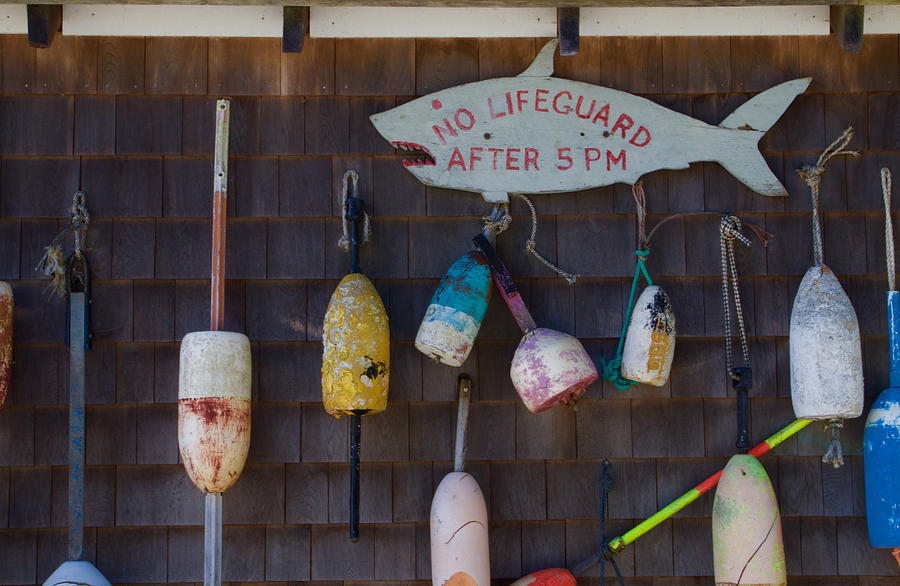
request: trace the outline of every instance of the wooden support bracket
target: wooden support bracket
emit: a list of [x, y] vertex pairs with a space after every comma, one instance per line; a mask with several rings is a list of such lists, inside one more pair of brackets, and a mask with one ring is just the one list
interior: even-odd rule
[[860, 53], [863, 45], [864, 5], [831, 5], [830, 12], [831, 28], [843, 50], [849, 53]]
[[48, 48], [51, 44], [59, 31], [61, 27], [62, 17], [62, 5], [46, 4], [27, 4], [27, 35], [29, 44], [34, 47], [41, 48]]
[[567, 56], [578, 54], [580, 41], [580, 8], [576, 7], [559, 7], [557, 10], [558, 30], [560, 55]]
[[283, 11], [283, 24], [282, 51], [285, 53], [298, 53], [302, 52], [305, 37], [309, 29], [309, 6], [284, 6]]

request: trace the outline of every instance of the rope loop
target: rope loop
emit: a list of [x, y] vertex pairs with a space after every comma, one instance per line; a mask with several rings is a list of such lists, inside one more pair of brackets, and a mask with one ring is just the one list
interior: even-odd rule
[[81, 190], [74, 192], [71, 210], [71, 216], [63, 230], [55, 236], [50, 245], [45, 248], [45, 253], [35, 268], [39, 272], [51, 278], [50, 291], [54, 292], [61, 297], [65, 297], [67, 291], [66, 282], [66, 263], [62, 247], [66, 235], [74, 232], [74, 257], [80, 260], [84, 258], [84, 248], [87, 230], [90, 222], [90, 216], [86, 206], [86, 194]]
[[726, 370], [729, 377], [733, 380], [738, 380], [734, 367], [731, 328], [731, 303], [729, 298], [730, 290], [733, 291], [735, 311], [744, 362], [744, 366], [750, 366], [750, 358], [742, 307], [738, 276], [735, 259], [734, 246], [735, 239], [748, 247], [751, 243], [750, 239], [742, 234], [742, 222], [738, 216], [731, 214], [727, 214], [722, 217], [720, 224], [721, 282], [722, 297], [723, 303]]
[[524, 249], [546, 266], [554, 271], [566, 280], [570, 285], [574, 285], [580, 275], [563, 270], [551, 262], [538, 252], [536, 248], [537, 216], [535, 207], [528, 197], [520, 193], [510, 194], [524, 201], [528, 207], [530, 211], [532, 222], [531, 233], [525, 245]]
[[825, 428], [827, 432], [830, 427], [831, 437], [831, 441], [828, 449], [822, 460], [823, 463], [830, 463], [836, 469], [844, 465], [841, 440], [841, 432], [843, 425], [843, 420], [839, 419], [831, 419], [826, 423]]
[[[349, 170], [343, 175], [342, 182], [341, 217], [342, 219], [342, 234], [337, 245], [345, 251], [349, 252], [351, 248], [350, 221], [347, 218], [347, 213], [348, 197], [357, 197], [359, 176], [355, 170]], [[362, 238], [359, 244], [363, 244], [369, 241], [371, 237], [371, 231], [370, 218], [367, 212], [363, 209], [363, 229]], [[352, 184], [352, 196], [349, 195]]]
[[495, 205], [490, 215], [482, 217], [484, 233], [500, 234], [508, 229], [512, 221], [512, 217], [509, 213], [508, 204], [504, 203]]
[[810, 188], [812, 201], [813, 243], [814, 261], [817, 267], [823, 265], [823, 241], [819, 208], [819, 202], [821, 178], [829, 161], [836, 156], [847, 156], [860, 157], [860, 152], [846, 149], [853, 136], [853, 127], [850, 126], [822, 152], [814, 166], [805, 165], [796, 171], [804, 180]]

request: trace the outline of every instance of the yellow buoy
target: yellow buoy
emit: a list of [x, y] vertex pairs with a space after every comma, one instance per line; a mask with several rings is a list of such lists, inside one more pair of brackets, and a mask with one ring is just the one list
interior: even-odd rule
[[360, 411], [375, 413], [384, 411], [387, 404], [390, 356], [388, 319], [382, 302], [372, 282], [362, 273], [352, 273], [344, 277], [334, 292], [329, 303], [324, 320], [322, 378], [323, 400], [327, 412], [338, 417]]

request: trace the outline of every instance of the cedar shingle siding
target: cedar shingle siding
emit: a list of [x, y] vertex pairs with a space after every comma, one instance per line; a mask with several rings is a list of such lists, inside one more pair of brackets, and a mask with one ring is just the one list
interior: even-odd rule
[[[253, 348], [253, 435], [248, 465], [224, 501], [225, 580], [234, 582], [355, 580], [404, 583], [429, 579], [428, 513], [433, 489], [451, 466], [457, 371], [423, 359], [411, 343], [437, 280], [456, 257], [468, 249], [488, 207], [477, 195], [425, 187], [404, 171], [366, 117], [421, 94], [468, 81], [521, 72], [541, 45], [540, 40], [307, 40], [302, 54], [281, 54], [279, 39], [58, 38], [50, 50], [31, 50], [23, 37], [0, 35], [0, 277], [12, 282], [16, 303], [14, 384], [0, 420], [0, 584], [41, 583], [66, 555], [67, 351], [61, 343], [65, 309], [33, 267], [67, 215], [73, 191], [83, 186], [93, 220], [87, 245], [93, 268], [95, 349], [87, 355], [86, 554], [112, 582], [189, 582], [202, 580], [202, 499], [178, 461], [176, 417], [178, 343], [185, 332], [207, 328], [214, 97], [233, 96], [225, 327], [248, 333]], [[898, 36], [866, 36], [862, 55], [844, 54], [833, 38], [583, 38], [579, 56], [557, 59], [557, 75], [639, 93], [670, 108], [716, 124], [751, 95], [790, 78], [811, 75], [815, 80], [761, 143], [768, 162], [792, 193], [788, 200], [758, 197], [714, 163], [646, 177], [650, 226], [674, 211], [734, 210], [776, 235], [770, 246], [737, 247], [754, 369], [750, 427], [754, 443], [791, 421], [787, 335], [791, 300], [811, 258], [809, 193], [795, 172], [850, 123], [863, 158], [833, 160], [824, 179], [822, 198], [827, 262], [841, 279], [859, 314], [866, 371], [867, 408], [888, 381], [880, 166], [900, 171]], [[614, 462], [607, 531], [618, 535], [719, 468], [733, 451], [735, 402], [724, 375], [717, 218], [696, 216], [671, 221], [656, 237], [648, 268], [671, 295], [677, 314], [679, 339], [671, 381], [661, 389], [639, 386], [625, 392], [596, 382], [574, 412], [561, 407], [536, 417], [521, 406], [508, 379], [508, 364], [520, 334], [498, 295], [494, 296], [475, 349], [463, 369], [475, 378], [467, 468], [477, 479], [489, 504], [493, 576], [502, 582], [540, 568], [576, 563], [597, 549], [597, 481], [603, 457]], [[539, 324], [578, 334], [595, 361], [613, 355], [633, 270], [635, 211], [627, 185], [537, 198], [539, 249], [553, 261], [585, 275], [572, 289], [521, 250], [530, 222], [520, 201], [511, 205], [516, 220], [498, 244]], [[373, 215], [374, 240], [362, 251], [362, 267], [373, 278], [391, 317], [393, 365], [389, 411], [363, 420], [361, 539], [347, 542], [347, 424], [322, 411], [319, 379], [323, 314], [329, 297], [349, 261], [337, 246], [340, 176], [351, 167], [360, 173], [361, 193]], [[844, 428], [845, 467], [835, 471], [819, 462], [828, 438], [814, 424], [762, 459], [780, 499], [790, 584], [865, 586], [896, 584], [898, 569], [889, 551], [869, 548], [865, 522], [861, 446], [864, 417]], [[678, 586], [712, 583], [711, 494], [638, 541], [617, 559], [630, 584]]]

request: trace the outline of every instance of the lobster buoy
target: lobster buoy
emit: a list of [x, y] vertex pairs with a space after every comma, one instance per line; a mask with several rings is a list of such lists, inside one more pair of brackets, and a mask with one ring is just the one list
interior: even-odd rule
[[178, 439], [180, 453], [189, 477], [200, 490], [212, 494], [224, 492], [237, 480], [245, 463], [250, 443], [251, 411], [251, 356], [249, 339], [244, 334], [224, 331], [189, 332], [182, 340], [180, 355], [178, 415]]
[[791, 397], [796, 417], [804, 419], [844, 419], [857, 417], [862, 414], [864, 393], [860, 335], [856, 312], [833, 272], [825, 265], [810, 267], [802, 280], [795, 298], [791, 315], [789, 344], [791, 379]]
[[555, 330], [544, 328], [533, 328], [525, 332], [514, 354], [510, 370], [511, 380], [525, 406], [534, 414], [547, 410], [560, 403], [574, 402], [598, 376], [596, 368], [579, 340], [574, 336]]
[[576, 586], [576, 580], [572, 573], [563, 568], [553, 568], [537, 571], [529, 574], [513, 582], [510, 586]]
[[416, 348], [427, 356], [450, 366], [459, 367], [465, 362], [473, 346], [489, 303], [491, 287], [491, 274], [489, 265], [482, 252], [473, 250], [460, 257], [447, 271], [434, 294], [419, 328], [415, 341]]
[[646, 287], [636, 302], [627, 331], [621, 366], [622, 376], [627, 379], [654, 386], [663, 386], [668, 381], [675, 349], [675, 317], [669, 297], [661, 287], [653, 285]]
[[464, 472], [451, 472], [444, 477], [434, 495], [430, 516], [431, 568], [433, 586], [455, 585], [476, 586], [490, 586], [490, 570], [487, 508], [478, 484], [472, 476]]
[[712, 518], [712, 529], [715, 581], [717, 585], [755, 584], [776, 585], [787, 584], [786, 569], [780, 514], [775, 494], [768, 476], [757, 458], [747, 453], [732, 456], [722, 473], [715, 495]]
[[3, 408], [11, 380], [12, 353], [13, 341], [13, 295], [11, 287], [8, 283], [0, 281], [0, 409]]
[[323, 400], [326, 411], [334, 416], [377, 413], [385, 410], [387, 405], [390, 356], [388, 319], [382, 302], [372, 282], [362, 273], [350, 273], [343, 278], [331, 297], [324, 320], [322, 378]]
[[64, 585], [93, 586], [110, 586], [110, 582], [104, 577], [94, 565], [87, 561], [80, 560], [78, 561], [67, 561], [60, 565], [45, 581], [43, 586], [60, 586]]

